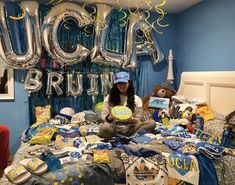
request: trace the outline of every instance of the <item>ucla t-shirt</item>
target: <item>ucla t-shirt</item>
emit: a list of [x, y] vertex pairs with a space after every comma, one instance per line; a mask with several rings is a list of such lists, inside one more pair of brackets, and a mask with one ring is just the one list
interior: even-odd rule
[[161, 153], [165, 156], [167, 164], [167, 168], [169, 177], [175, 178], [192, 184], [197, 185], [199, 184], [199, 168], [197, 159], [195, 156], [191, 155], [176, 154], [172, 153], [171, 154], [162, 152], [164, 153]]

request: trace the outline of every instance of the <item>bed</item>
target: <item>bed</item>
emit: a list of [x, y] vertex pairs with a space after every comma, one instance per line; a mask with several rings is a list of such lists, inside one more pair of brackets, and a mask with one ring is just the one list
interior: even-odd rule
[[231, 101], [234, 99], [235, 89], [235, 71], [222, 71], [210, 72], [206, 71], [204, 72], [183, 72], [181, 76], [181, 80], [179, 90], [178, 88], [177, 94], [183, 95], [190, 98], [196, 97], [200, 97], [204, 98], [207, 102], [208, 105], [216, 112], [220, 113], [224, 115], [227, 115], [234, 110], [235, 110], [235, 101]]
[[[218, 115], [216, 120], [210, 121], [213, 123], [209, 127], [213, 127], [215, 128], [209, 128], [205, 131], [209, 131], [212, 129], [212, 134], [213, 134], [222, 135], [221, 131], [223, 130], [223, 126], [225, 122], [223, 117], [235, 110], [235, 103], [234, 99], [235, 91], [235, 71], [218, 71], [212, 72], [206, 71], [204, 72], [182, 72], [181, 77], [180, 86], [177, 92], [177, 94], [183, 95], [190, 98], [197, 97], [201, 97], [205, 99], [207, 103], [216, 113], [219, 113], [223, 115]], [[213, 161], [215, 166], [219, 182], [219, 184], [235, 184], [233, 177], [235, 172], [235, 158], [230, 156], [224, 156], [221, 160], [217, 160]], [[221, 130], [220, 133], [218, 133], [218, 130]], [[214, 125], [215, 122], [217, 126]]]
[[[234, 110], [235, 110], [235, 103], [234, 99], [235, 91], [235, 71], [218, 71], [216, 72], [182, 72], [181, 77], [180, 86], [177, 92], [177, 95], [182, 95], [189, 98], [200, 97], [206, 100], [208, 106], [210, 106], [216, 113], [216, 117], [213, 121], [223, 126], [224, 122], [224, 117]], [[118, 152], [114, 153], [112, 149], [108, 154], [113, 155], [110, 165], [106, 165], [100, 164], [97, 166], [87, 166], [87, 168], [83, 169], [83, 175], [87, 175], [91, 179], [94, 181], [86, 181], [86, 178], [84, 184], [115, 184], [115, 178], [119, 180], [125, 178], [125, 169], [123, 165], [123, 161], [116, 155]], [[224, 156], [218, 160], [213, 160], [219, 182], [219, 184], [235, 184], [234, 174], [235, 172], [235, 158], [227, 155], [228, 156]], [[55, 181], [54, 176], [48, 173], [46, 173], [39, 177], [35, 176], [29, 181], [24, 184], [72, 184], [73, 180], [67, 181]], [[26, 150], [31, 147], [26, 143], [22, 143], [16, 154], [12, 163], [13, 165], [19, 163], [23, 159]], [[159, 151], [166, 153], [170, 151], [163, 145], [158, 146], [159, 142], [148, 144], [146, 148], [155, 150], [156, 151], [161, 150]], [[11, 184], [5, 176], [0, 180], [0, 184]], [[155, 158], [154, 161], [159, 161], [159, 158]], [[168, 181], [168, 185], [172, 183]], [[137, 147], [141, 148], [142, 145]], [[181, 181], [176, 183], [182, 183]], [[161, 170], [164, 172], [164, 169]]]

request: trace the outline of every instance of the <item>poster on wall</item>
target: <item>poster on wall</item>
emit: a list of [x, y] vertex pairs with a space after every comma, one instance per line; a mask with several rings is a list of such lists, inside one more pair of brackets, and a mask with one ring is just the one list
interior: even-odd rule
[[3, 63], [0, 62], [0, 100], [13, 100], [14, 98], [14, 82], [13, 69], [11, 68], [6, 68]]

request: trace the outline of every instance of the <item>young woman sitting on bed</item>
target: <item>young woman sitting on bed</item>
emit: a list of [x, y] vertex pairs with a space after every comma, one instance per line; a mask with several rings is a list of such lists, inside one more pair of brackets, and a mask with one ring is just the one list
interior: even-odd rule
[[[103, 107], [101, 111], [101, 117], [104, 123], [100, 125], [99, 136], [107, 139], [112, 137], [118, 134], [126, 136], [130, 136], [139, 131], [143, 129], [147, 131], [153, 131], [156, 125], [154, 120], [148, 120], [141, 122], [142, 105], [142, 101], [136, 94], [135, 96], [135, 91], [131, 79], [130, 81], [129, 73], [125, 72], [118, 72], [115, 76], [114, 84], [109, 95], [105, 97]], [[128, 120], [121, 124], [115, 119], [111, 113], [112, 108], [117, 105], [121, 105], [126, 106], [131, 109], [132, 113], [132, 117]]]

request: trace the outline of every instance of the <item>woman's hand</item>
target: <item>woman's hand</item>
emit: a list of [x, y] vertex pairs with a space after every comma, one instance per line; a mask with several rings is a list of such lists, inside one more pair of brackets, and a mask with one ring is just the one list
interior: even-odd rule
[[106, 119], [108, 122], [112, 122], [114, 119], [114, 118], [111, 113], [106, 117]]
[[129, 121], [134, 124], [137, 124], [140, 120], [139, 119], [132, 116]]

